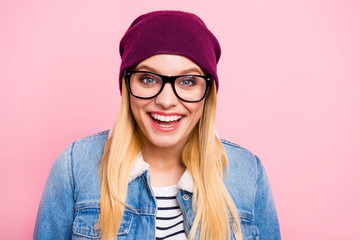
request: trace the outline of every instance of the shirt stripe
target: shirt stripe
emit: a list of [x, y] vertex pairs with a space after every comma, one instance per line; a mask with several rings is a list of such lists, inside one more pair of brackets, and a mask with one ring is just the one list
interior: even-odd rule
[[178, 191], [177, 185], [166, 187], [152, 187], [156, 198], [157, 204], [156, 226], [156, 230], [155, 234], [157, 240], [164, 240], [162, 239], [171, 240], [187, 240], [182, 212], [178, 203], [176, 199], [176, 195]]
[[171, 226], [167, 227], [156, 227], [156, 229], [163, 230], [167, 230], [176, 226], [180, 224], [183, 224], [183, 221], [179, 221], [179, 222]]

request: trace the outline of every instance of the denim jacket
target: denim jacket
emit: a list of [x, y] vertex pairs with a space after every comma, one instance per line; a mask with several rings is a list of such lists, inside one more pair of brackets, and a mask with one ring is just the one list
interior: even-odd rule
[[[42, 195], [34, 231], [33, 239], [100, 239], [99, 224], [100, 202], [100, 189], [99, 164], [103, 154], [104, 146], [108, 138], [109, 130], [92, 135], [71, 143], [55, 162], [52, 168]], [[233, 143], [222, 140], [229, 159], [229, 169], [224, 180], [227, 188], [237, 207], [241, 220], [241, 227], [244, 240], [257, 239], [264, 239], [269, 240], [280, 239], [279, 225], [276, 210], [269, 183], [266, 173], [259, 159], [249, 151]], [[131, 172], [128, 187], [128, 206], [125, 210], [123, 219], [116, 239], [155, 239], [155, 220], [157, 208], [156, 201], [150, 183], [149, 165], [139, 155]], [[188, 234], [193, 224], [195, 216], [192, 206], [192, 197], [194, 182], [190, 173], [186, 170], [179, 181], [177, 199], [183, 214], [185, 231]]]

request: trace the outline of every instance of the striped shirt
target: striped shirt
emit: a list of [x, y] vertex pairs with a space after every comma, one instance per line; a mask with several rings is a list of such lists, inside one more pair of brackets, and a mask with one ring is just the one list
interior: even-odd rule
[[187, 240], [186, 234], [184, 228], [184, 224], [182, 212], [176, 199], [176, 195], [178, 191], [177, 185], [166, 187], [152, 187], [155, 195], [158, 207], [157, 211], [156, 220], [156, 240], [164, 240], [162, 239], [171, 240]]

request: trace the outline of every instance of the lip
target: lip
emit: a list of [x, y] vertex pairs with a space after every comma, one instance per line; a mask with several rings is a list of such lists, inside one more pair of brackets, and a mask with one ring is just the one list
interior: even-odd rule
[[184, 114], [173, 112], [169, 113], [156, 111], [150, 111], [152, 112], [148, 112], [146, 113], [150, 114], [152, 113], [166, 116], [177, 115], [185, 116]]
[[[147, 114], [151, 123], [155, 129], [165, 132], [173, 131], [177, 129], [180, 125], [182, 121], [183, 120], [185, 115], [180, 113], [170, 112], [172, 113], [159, 112], [151, 111], [153, 112], [148, 112], [148, 114]], [[153, 120], [151, 116], [151, 113], [156, 114], [167, 116], [177, 115], [181, 115], [182, 116], [180, 120], [173, 126], [169, 127], [162, 127], [156, 124]]]

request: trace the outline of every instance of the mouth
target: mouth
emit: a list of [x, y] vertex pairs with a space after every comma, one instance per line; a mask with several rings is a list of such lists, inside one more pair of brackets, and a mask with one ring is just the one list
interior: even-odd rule
[[177, 114], [169, 115], [165, 115], [157, 113], [152, 113], [154, 112], [148, 114], [150, 116], [153, 123], [155, 123], [155, 125], [164, 130], [165, 129], [171, 130], [183, 119], [183, 115]]

